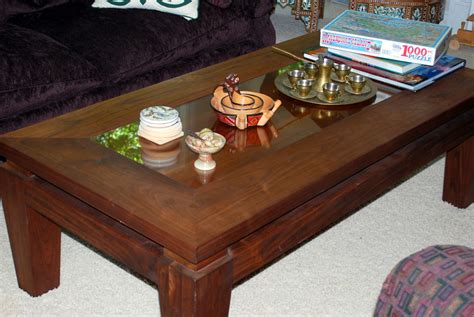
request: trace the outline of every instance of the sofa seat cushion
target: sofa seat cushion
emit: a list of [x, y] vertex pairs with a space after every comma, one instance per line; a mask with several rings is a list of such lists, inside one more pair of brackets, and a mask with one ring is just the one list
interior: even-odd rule
[[0, 118], [30, 110], [46, 101], [50, 102], [71, 96], [78, 91], [82, 91], [99, 83], [95, 67], [74, 52], [46, 36], [31, 30], [8, 24], [1, 24], [0, 29]]
[[207, 0], [207, 2], [215, 6], [222, 8], [226, 8], [230, 6], [232, 2], [232, 0]]
[[23, 13], [34, 12], [42, 10], [46, 8], [54, 6], [68, 2], [70, 0], [0, 0], [0, 21], [4, 21], [10, 16]]
[[104, 79], [115, 82], [135, 76], [191, 56], [204, 49], [211, 50], [231, 42], [237, 42], [249, 37], [250, 32], [258, 32], [258, 30], [251, 30], [252, 24], [249, 17], [236, 10], [219, 8], [204, 1], [200, 1], [199, 18], [191, 21], [187, 21], [181, 17], [157, 11], [132, 9], [128, 10], [114, 9], [102, 9], [72, 4], [54, 7], [32, 15], [12, 18], [9, 22], [36, 30], [53, 38], [81, 55], [92, 64], [97, 67]]

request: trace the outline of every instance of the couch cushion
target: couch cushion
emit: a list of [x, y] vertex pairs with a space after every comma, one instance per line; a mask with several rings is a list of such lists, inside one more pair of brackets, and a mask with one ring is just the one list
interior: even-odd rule
[[226, 8], [230, 6], [232, 2], [232, 0], [207, 0], [209, 3], [215, 6], [222, 8]]
[[69, 0], [1, 0], [0, 5], [0, 21], [6, 20], [10, 16], [16, 15], [17, 14], [33, 12], [39, 11], [47, 8], [68, 2]]
[[196, 19], [198, 16], [198, 12], [199, 0], [95, 0], [92, 6], [98, 8], [132, 9], [140, 9], [155, 10], [178, 15], [183, 17], [186, 19]]
[[73, 95], [78, 92], [99, 84], [95, 67], [72, 51], [46, 36], [28, 29], [6, 23], [0, 26], [0, 119], [16, 113], [21, 113], [35, 108], [43, 102], [62, 99]]
[[276, 0], [233, 0], [231, 8], [235, 9], [239, 9], [243, 11], [243, 14], [253, 17], [262, 17], [267, 15], [274, 10], [276, 4]]
[[208, 50], [243, 40], [259, 30], [253, 30], [250, 18], [244, 15], [238, 10], [228, 9], [224, 10], [209, 4], [204, 0], [200, 6], [200, 15], [197, 20], [187, 21], [178, 16], [150, 10], [134, 10], [100, 9], [84, 6], [80, 8], [73, 5], [53, 7], [38, 14], [11, 19], [9, 22], [36, 30], [62, 43], [67, 47], [78, 53], [98, 68], [102, 76], [109, 81], [118, 81], [129, 78], [194, 55], [204, 49]]

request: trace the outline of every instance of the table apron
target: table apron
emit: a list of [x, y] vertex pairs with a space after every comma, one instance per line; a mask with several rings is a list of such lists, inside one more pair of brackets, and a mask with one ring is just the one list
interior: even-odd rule
[[240, 280], [276, 259], [286, 254], [297, 246], [321, 233], [355, 212], [369, 202], [374, 200], [389, 189], [396, 186], [418, 171], [424, 166], [443, 154], [474, 136], [474, 109], [473, 109], [437, 128], [424, 136], [396, 151], [328, 190], [238, 242], [232, 245], [230, 249], [234, 259], [234, 283]]
[[159, 245], [81, 201], [48, 183], [40, 179], [34, 179], [26, 189], [28, 198], [27, 205], [61, 227], [82, 239], [105, 254], [148, 279], [157, 284], [159, 267], [168, 265], [171, 261], [163, 256], [163, 248]]

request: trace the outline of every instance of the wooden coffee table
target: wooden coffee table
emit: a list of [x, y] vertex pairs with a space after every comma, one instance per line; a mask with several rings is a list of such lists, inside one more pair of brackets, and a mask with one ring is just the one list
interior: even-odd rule
[[[309, 107], [280, 95], [273, 86], [274, 71], [293, 61], [265, 49], [122, 96], [83, 109], [0, 137], [0, 154], [8, 159], [0, 167], [0, 187], [19, 286], [34, 297], [59, 286], [60, 232], [67, 230], [155, 283], [158, 288], [162, 316], [219, 316], [228, 314], [232, 285], [301, 243], [333, 225], [447, 151], [443, 199], [459, 207], [467, 207], [474, 199], [474, 70], [462, 69], [417, 93], [390, 91], [391, 97], [377, 104], [354, 107]], [[182, 141], [167, 154], [159, 153], [150, 162], [136, 146], [133, 130], [141, 108], [157, 104], [177, 106], [185, 128], [193, 130], [210, 127], [227, 136], [228, 144], [215, 158], [218, 166], [213, 174], [199, 174], [192, 168], [196, 155], [187, 149]], [[282, 99], [283, 105], [265, 128], [237, 131], [218, 123], [208, 104], [212, 90], [230, 72], [238, 73], [245, 84]], [[317, 42], [318, 34], [314, 33], [278, 45], [297, 54]]]

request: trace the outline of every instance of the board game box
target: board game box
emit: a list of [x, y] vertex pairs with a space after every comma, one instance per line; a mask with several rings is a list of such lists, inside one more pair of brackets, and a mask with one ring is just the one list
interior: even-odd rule
[[350, 10], [346, 10], [321, 30], [320, 45], [324, 47], [333, 48], [367, 55], [432, 66], [446, 51], [448, 47], [451, 28], [447, 26], [380, 15]]

